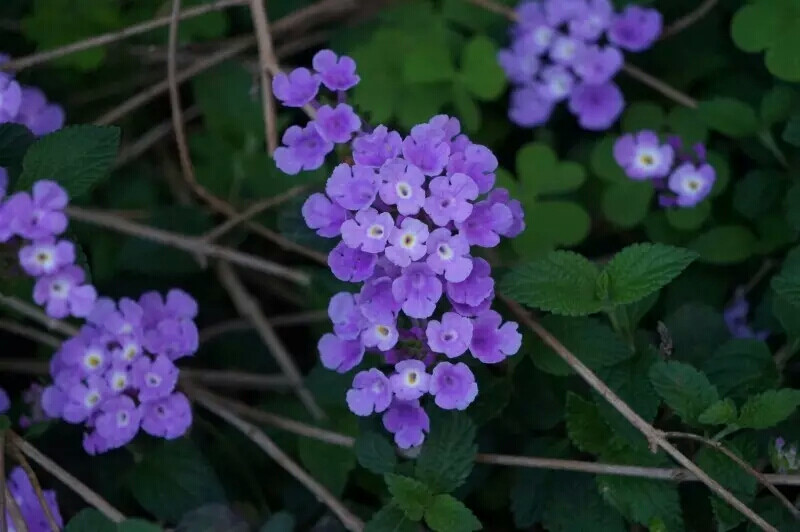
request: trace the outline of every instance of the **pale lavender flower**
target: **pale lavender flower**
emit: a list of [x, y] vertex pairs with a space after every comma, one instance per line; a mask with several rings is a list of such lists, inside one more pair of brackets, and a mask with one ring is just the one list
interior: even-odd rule
[[358, 338], [361, 332], [366, 325], [366, 320], [353, 294], [346, 292], [340, 292], [333, 296], [328, 305], [328, 315], [334, 327], [334, 334], [343, 340], [354, 340]]
[[313, 123], [322, 138], [333, 143], [344, 143], [350, 141], [351, 137], [361, 128], [361, 120], [350, 105], [342, 103], [333, 108], [327, 105], [320, 107], [317, 111], [317, 116]]
[[393, 281], [392, 290], [395, 300], [401, 302], [403, 312], [408, 316], [414, 318], [427, 318], [432, 315], [443, 292], [442, 284], [433, 271], [424, 263], [413, 263], [405, 268], [401, 276]]
[[116, 448], [121, 447], [132, 441], [139, 429], [142, 416], [141, 411], [130, 397], [122, 395], [105, 401], [99, 410], [95, 423], [95, 429], [100, 437], [106, 441], [109, 448]]
[[669, 176], [668, 183], [669, 189], [677, 195], [676, 202], [679, 207], [693, 207], [704, 199], [710, 192], [716, 179], [716, 175], [714, 169], [709, 164], [704, 164], [697, 167], [690, 163], [685, 163], [680, 166]]
[[8, 122], [13, 120], [16, 116], [20, 107], [22, 99], [22, 89], [18, 82], [14, 80], [13, 76], [5, 72], [0, 72], [0, 122]]
[[617, 119], [624, 108], [624, 98], [618, 87], [612, 81], [598, 85], [581, 84], [575, 87], [569, 100], [568, 106], [570, 111], [577, 116], [580, 126], [587, 130], [594, 131], [608, 129]]
[[392, 400], [392, 389], [389, 379], [379, 370], [373, 368], [366, 371], [362, 371], [356, 374], [353, 380], [352, 388], [347, 391], [346, 400], [348, 407], [353, 413], [359, 416], [367, 416], [385, 411], [389, 406]]
[[359, 165], [353, 166], [343, 163], [336, 166], [326, 184], [326, 193], [337, 203], [346, 209], [354, 211], [363, 209], [371, 205], [377, 195], [378, 183], [378, 178], [373, 168]]
[[570, 34], [588, 41], [595, 41], [599, 39], [610, 24], [614, 13], [613, 6], [609, 0], [589, 0], [587, 7], [570, 20], [568, 24]]
[[552, 61], [561, 65], [572, 65], [580, 55], [585, 45], [580, 39], [565, 35], [557, 35], [550, 48], [549, 55]]
[[490, 191], [494, 185], [496, 177], [494, 173], [498, 166], [498, 161], [490, 149], [485, 146], [470, 143], [461, 150], [453, 150], [447, 165], [447, 174], [450, 175], [457, 173], [462, 173], [468, 175], [476, 184], [480, 193], [486, 193]]
[[392, 289], [393, 278], [388, 276], [376, 276], [365, 282], [358, 296], [358, 304], [361, 314], [370, 321], [378, 323], [385, 322], [394, 322], [401, 306], [400, 302], [395, 300]]
[[498, 52], [497, 58], [498, 62], [505, 72], [508, 79], [512, 82], [518, 84], [530, 83], [534, 80], [540, 69], [541, 63], [538, 56], [544, 49], [534, 34], [528, 34], [514, 41], [510, 49], [502, 50]]
[[473, 211], [472, 201], [478, 197], [479, 193], [478, 187], [468, 175], [461, 173], [456, 173], [449, 176], [441, 176], [433, 178], [429, 184], [430, 195], [425, 201], [425, 211], [438, 226], [445, 226], [451, 221], [459, 223], [467, 219]]
[[320, 80], [318, 76], [313, 74], [306, 68], [295, 68], [288, 75], [282, 72], [275, 75], [272, 81], [272, 89], [275, 96], [284, 106], [291, 107], [302, 107], [312, 101], [316, 96], [319, 90]]
[[318, 235], [323, 237], [330, 238], [339, 236], [342, 223], [347, 219], [347, 211], [342, 207], [336, 203], [332, 202], [328, 197], [321, 193], [313, 193], [304, 203], [302, 209], [302, 214], [308, 227], [315, 230]]
[[66, 229], [68, 223], [67, 218], [63, 211], [68, 202], [68, 196], [62, 187], [53, 181], [41, 180], [34, 183], [32, 195], [22, 192], [18, 192], [7, 199], [6, 207], [13, 218], [12, 223], [12, 229], [19, 235], [30, 240], [44, 239], [63, 233]]
[[174, 393], [168, 397], [158, 400], [142, 404], [140, 408], [142, 412], [141, 427], [148, 434], [170, 440], [183, 436], [191, 425], [192, 419], [191, 406], [186, 396], [181, 393]]
[[380, 199], [387, 205], [396, 205], [399, 213], [406, 216], [416, 215], [425, 203], [425, 192], [422, 187], [425, 182], [425, 177], [417, 167], [402, 160], [398, 159], [384, 163], [379, 172], [379, 176], [383, 184], [379, 188]]
[[395, 442], [400, 448], [407, 449], [422, 444], [426, 434], [430, 429], [430, 421], [428, 415], [420, 405], [418, 400], [406, 401], [395, 399], [382, 417], [384, 427], [394, 435]]
[[384, 125], [378, 125], [371, 133], [358, 135], [352, 142], [353, 158], [356, 164], [378, 168], [382, 166], [385, 162], [392, 160], [400, 155], [402, 146], [402, 139], [398, 131], [390, 130]]
[[115, 361], [110, 369], [105, 373], [106, 382], [111, 393], [115, 395], [118, 395], [124, 392], [132, 386], [132, 378], [130, 369], [130, 365], [126, 362], [120, 361]]
[[166, 357], [162, 355], [157, 357], [153, 360], [148, 357], [141, 357], [135, 361], [132, 367], [133, 384], [138, 388], [138, 397], [140, 401], [144, 402], [165, 397], [171, 394], [177, 384], [178, 374], [178, 368]]
[[613, 152], [615, 160], [625, 171], [626, 175], [632, 179], [639, 180], [666, 177], [672, 167], [674, 159], [674, 149], [668, 144], [662, 144], [655, 132], [648, 130], [643, 130], [635, 134], [624, 135], [615, 142]]
[[369, 278], [372, 274], [375, 268], [377, 261], [377, 256], [360, 250], [351, 248], [341, 241], [328, 255], [328, 264], [332, 272], [337, 279], [350, 282], [360, 282]]
[[0, 387], [0, 414], [7, 412], [10, 408], [11, 402], [8, 394], [4, 388]]
[[62, 128], [64, 124], [65, 118], [64, 111], [62, 107], [56, 104], [48, 103], [47, 99], [43, 92], [37, 88], [31, 87], [23, 87], [19, 112], [15, 120], [23, 124], [36, 136], [42, 136], [53, 132]]
[[312, 59], [312, 66], [319, 75], [323, 83], [328, 89], [336, 91], [345, 91], [353, 87], [359, 83], [360, 78], [356, 73], [356, 64], [354, 60], [347, 56], [338, 57], [333, 51], [326, 49], [317, 52]]
[[323, 165], [325, 156], [333, 150], [334, 144], [321, 136], [313, 123], [309, 123], [304, 129], [297, 126], [290, 126], [283, 135], [282, 141], [284, 145], [277, 148], [273, 155], [277, 167], [286, 174], [294, 175], [303, 170], [314, 170]]
[[364, 347], [361, 342], [354, 340], [343, 340], [332, 334], [329, 333], [322, 336], [318, 343], [318, 349], [321, 361], [325, 368], [334, 370], [340, 373], [345, 373], [360, 363], [364, 355]]
[[6, 169], [0, 166], [0, 201], [4, 198], [6, 194], [9, 182], [9, 178], [8, 173]]
[[446, 282], [446, 290], [451, 301], [474, 307], [480, 305], [493, 294], [494, 286], [494, 281], [491, 276], [491, 268], [488, 262], [481, 258], [477, 257], [472, 259], [473, 265], [472, 270], [468, 277], [463, 281], [456, 283]]
[[425, 255], [427, 249], [425, 244], [429, 235], [429, 230], [426, 224], [414, 218], [409, 218], [404, 219], [399, 227], [394, 228], [390, 237], [390, 245], [385, 249], [386, 257], [393, 263], [401, 267], [406, 267], [413, 261], [417, 261]]
[[589, 46], [580, 51], [573, 67], [576, 74], [586, 83], [594, 85], [601, 84], [611, 81], [622, 67], [624, 61], [622, 53], [616, 48], [611, 46], [600, 47], [598, 46]]
[[21, 266], [29, 275], [34, 276], [50, 275], [62, 268], [75, 262], [75, 247], [71, 242], [64, 240], [55, 241], [52, 237], [35, 241], [29, 245], [23, 246], [19, 252], [19, 261]]
[[501, 326], [502, 318], [496, 311], [489, 310], [480, 315], [473, 320], [473, 333], [470, 346], [470, 350], [474, 357], [484, 363], [491, 364], [500, 362], [508, 356], [515, 354], [521, 347], [522, 337], [518, 330], [518, 325], [514, 322], [507, 322]]
[[40, 278], [34, 286], [33, 299], [39, 305], [44, 307], [47, 314], [51, 317], [61, 319], [71, 316], [76, 317], [87, 317], [93, 309], [97, 296], [95, 288], [91, 285], [85, 284], [85, 275], [83, 269], [77, 266], [70, 265], [52, 275]]
[[455, 226], [459, 229], [459, 235], [464, 236], [469, 244], [484, 247], [496, 247], [500, 241], [500, 235], [510, 230], [514, 222], [514, 217], [509, 207], [502, 203], [492, 203], [488, 199], [475, 204], [469, 217]]
[[511, 238], [515, 237], [524, 231], [525, 227], [524, 215], [524, 211], [520, 201], [511, 198], [510, 194], [507, 189], [499, 188], [491, 191], [487, 197], [487, 201], [492, 204], [498, 203], [506, 206], [510, 211], [512, 215], [512, 224], [506, 229], [499, 233], [503, 236]]
[[541, 96], [539, 87], [534, 85], [529, 85], [512, 90], [510, 97], [509, 118], [518, 125], [525, 127], [534, 127], [545, 123], [550, 117], [554, 108], [554, 102]]
[[[20, 466], [16, 466], [11, 471], [6, 482], [9, 494], [16, 503], [28, 532], [50, 532], [52, 528], [49, 519], [46, 515], [39, 497], [34, 489], [28, 476]], [[59, 509], [55, 491], [42, 489], [41, 494], [45, 504], [59, 529], [64, 525]], [[6, 510], [5, 522], [8, 528], [8, 532], [18, 532], [14, 527], [10, 514]]]
[[405, 159], [419, 168], [424, 175], [433, 176], [441, 174], [447, 163], [451, 148], [445, 138], [444, 130], [428, 124], [420, 124], [413, 127], [410, 134], [403, 141], [402, 152]]
[[466, 279], [472, 270], [472, 262], [469, 257], [470, 248], [465, 238], [459, 235], [452, 235], [448, 229], [438, 228], [431, 233], [427, 241], [428, 258], [426, 260], [427, 265], [437, 274], [444, 274], [445, 279], [450, 282], [460, 282]]
[[345, 244], [352, 248], [360, 249], [368, 253], [376, 254], [382, 252], [385, 247], [390, 234], [394, 228], [394, 221], [389, 213], [385, 212], [381, 213], [371, 207], [356, 213], [355, 218], [346, 220], [341, 227], [342, 239]]
[[568, 68], [560, 65], [551, 65], [542, 69], [541, 81], [537, 84], [540, 96], [545, 100], [553, 103], [562, 101], [569, 96], [575, 83], [575, 77]]
[[64, 405], [63, 414], [64, 420], [70, 423], [80, 423], [84, 421], [94, 412], [98, 409], [103, 401], [111, 395], [104, 379], [98, 375], [93, 375], [88, 377], [85, 384], [81, 383], [75, 384], [68, 392], [68, 402]]
[[381, 322], [371, 323], [362, 331], [361, 338], [362, 345], [361, 349], [363, 354], [364, 347], [376, 347], [381, 351], [387, 351], [395, 346], [399, 338], [399, 334], [394, 321]]
[[628, 5], [623, 12], [615, 16], [607, 33], [610, 42], [628, 51], [639, 52], [649, 48], [655, 41], [661, 33], [663, 23], [661, 14], [656, 10], [633, 5]]
[[473, 328], [472, 322], [467, 318], [460, 315], [454, 312], [447, 312], [443, 314], [441, 322], [434, 320], [429, 320], [426, 331], [426, 336], [428, 345], [433, 352], [445, 354], [449, 358], [454, 358], [463, 354], [468, 348], [472, 340]]
[[425, 365], [422, 361], [416, 360], [405, 360], [398, 362], [395, 366], [396, 373], [392, 374], [389, 380], [391, 384], [391, 389], [395, 397], [405, 401], [418, 399], [428, 391], [430, 376], [426, 371]]
[[431, 378], [429, 393], [435, 397], [435, 404], [446, 411], [452, 409], [465, 410], [477, 397], [478, 387], [474, 376], [466, 364], [460, 362], [454, 365], [449, 362], [440, 362], [433, 370]]

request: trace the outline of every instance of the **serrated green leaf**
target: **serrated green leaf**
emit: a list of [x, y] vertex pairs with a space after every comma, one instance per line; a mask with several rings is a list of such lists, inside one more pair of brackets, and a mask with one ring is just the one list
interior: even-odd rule
[[710, 128], [733, 137], [745, 137], [756, 133], [759, 127], [759, 121], [753, 108], [737, 99], [719, 97], [698, 103], [698, 114]]
[[614, 509], [605, 504], [599, 494], [591, 476], [582, 474], [561, 472], [554, 475], [549, 500], [545, 510], [543, 522], [544, 528], [550, 532], [584, 532], [592, 530], [607, 532], [622, 532], [626, 530], [623, 519]]
[[735, 422], [737, 418], [737, 409], [735, 404], [729, 397], [723, 400], [719, 400], [712, 404], [698, 416], [698, 421], [703, 424], [714, 425], [726, 425]]
[[752, 339], [732, 339], [718, 347], [710, 357], [701, 362], [700, 368], [716, 387], [722, 397], [742, 398], [774, 388], [778, 383], [779, 375], [774, 361], [768, 347], [764, 342]]
[[361, 431], [356, 439], [354, 450], [359, 464], [363, 467], [377, 474], [389, 473], [395, 469], [397, 463], [397, 459], [394, 447], [387, 438], [377, 432], [376, 431]]
[[481, 523], [465, 505], [450, 495], [443, 494], [435, 496], [431, 504], [425, 512], [425, 520], [429, 527], [435, 532], [471, 532], [483, 529]]
[[743, 428], [758, 429], [770, 428], [780, 423], [794, 413], [800, 404], [800, 390], [788, 389], [769, 390], [758, 395], [750, 397], [741, 408], [741, 412], [738, 420], [737, 425]]
[[604, 216], [612, 223], [622, 228], [629, 228], [634, 227], [643, 221], [649, 212], [654, 192], [651, 182], [636, 182], [632, 181], [627, 183], [618, 183], [612, 184], [604, 189], [601, 200], [601, 205]]
[[646, 526], [656, 521], [670, 524], [664, 526], [663, 530], [676, 531], [683, 530], [682, 511], [677, 487], [661, 481], [641, 478], [632, 478], [603, 475], [599, 475], [597, 479], [598, 489], [603, 498], [630, 520]]
[[145, 455], [132, 472], [128, 483], [132, 493], [139, 504], [155, 517], [173, 523], [178, 522], [185, 513], [207, 503], [225, 501], [224, 490], [211, 466], [197, 448], [188, 440], [165, 441], [151, 452]]
[[581, 451], [599, 455], [612, 444], [613, 434], [610, 427], [605, 422], [599, 414], [596, 403], [587, 401], [574, 393], [568, 391], [566, 405], [566, 426], [568, 435], [573, 444]]
[[463, 412], [445, 412], [436, 419], [431, 421], [431, 430], [423, 445], [422, 449], [416, 463], [415, 473], [417, 478], [425, 483], [436, 492], [451, 492], [463, 484], [473, 468], [478, 446], [474, 443], [476, 430], [474, 425], [470, 418]]
[[719, 399], [718, 391], [709, 381], [707, 377], [690, 365], [673, 361], [668, 362], [659, 361], [650, 368], [649, 376], [654, 388], [668, 406], [688, 424], [695, 424], [701, 414]]
[[680, 274], [696, 257], [695, 252], [662, 244], [641, 243], [627, 247], [615, 255], [606, 267], [610, 277], [610, 300], [615, 304], [625, 304], [634, 302], [655, 292], [667, 284]]
[[508, 296], [525, 305], [563, 315], [572, 316], [588, 315], [600, 311], [603, 305], [594, 292], [599, 271], [595, 265], [580, 255], [566, 251], [553, 251], [541, 259], [516, 268], [504, 277], [501, 283], [501, 291]]
[[699, 235], [689, 243], [688, 247], [694, 250], [699, 254], [702, 261], [714, 264], [729, 264], [741, 262], [752, 256], [756, 243], [756, 237], [747, 227], [735, 225], [719, 226]]
[[428, 487], [418, 480], [400, 475], [392, 474], [386, 474], [384, 478], [389, 491], [393, 498], [393, 503], [403, 510], [408, 518], [414, 521], [421, 520], [425, 511], [432, 503], [434, 495]]
[[390, 503], [374, 514], [370, 520], [365, 526], [364, 532], [418, 532], [419, 528], [418, 523], [408, 518], [402, 510], [394, 504]]
[[[516, 167], [520, 182], [526, 194], [530, 193], [539, 195], [546, 194], [565, 193], [581, 187], [585, 180], [585, 172], [582, 166], [577, 163], [569, 161], [559, 161], [555, 152], [547, 144], [537, 143], [530, 143], [525, 145], [516, 153]], [[525, 203], [526, 198], [519, 198]]]
[[0, 125], [0, 167], [4, 168], [9, 172], [12, 182], [21, 172], [24, 155], [35, 140], [34, 135], [24, 126], [14, 123], [4, 123]]
[[88, 508], [82, 510], [71, 519], [69, 521], [64, 528], [64, 532], [115, 532], [117, 527], [114, 523], [98, 511], [93, 508]]
[[702, 362], [711, 357], [716, 349], [731, 337], [721, 313], [709, 306], [698, 303], [689, 303], [682, 306], [664, 320], [668, 332], [674, 346], [673, 358], [677, 360], [691, 363], [702, 368]]
[[[695, 461], [699, 467], [730, 491], [740, 500], [748, 505], [753, 501], [757, 486], [757, 480], [750, 474], [729, 458], [715, 449], [703, 446], [695, 456]], [[717, 520], [717, 531], [731, 530], [746, 519], [739, 511], [734, 509], [717, 497], [712, 495], [711, 500], [714, 513]], [[722, 442], [728, 449], [751, 464], [757, 456], [757, 447], [751, 440], [740, 438], [730, 441]]]
[[[552, 491], [550, 484], [554, 476], [552, 470], [525, 468], [515, 468], [510, 493], [511, 509], [516, 527], [520, 529], [528, 529], [541, 520], [547, 504], [549, 495]], [[523, 454], [529, 456], [537, 456], [549, 458], [562, 458], [568, 456], [569, 446], [567, 440], [556, 440], [552, 438], [536, 438], [529, 441], [524, 447]]]
[[[557, 338], [578, 358], [591, 369], [596, 370], [603, 367], [611, 366], [632, 357], [634, 353], [612, 329], [598, 320], [589, 318], [574, 318], [555, 316], [546, 316], [541, 321], [542, 325], [553, 335]], [[540, 370], [554, 375], [565, 376], [575, 373], [565, 361], [548, 346], [537, 337], [530, 346], [530, 353], [533, 361]]]
[[506, 87], [506, 76], [496, 60], [498, 49], [495, 43], [487, 37], [480, 35], [470, 40], [463, 49], [461, 59], [461, 68], [460, 77], [467, 89], [479, 100], [493, 100], [499, 97]]
[[314, 477], [331, 491], [334, 495], [339, 496], [343, 492], [350, 473], [356, 466], [356, 457], [353, 449], [333, 446], [323, 442], [309, 438], [301, 438], [298, 443], [298, 453], [303, 464]]
[[73, 200], [87, 193], [107, 176], [116, 157], [120, 138], [120, 131], [118, 127], [82, 125], [67, 127], [41, 138], [28, 149], [23, 160], [23, 171], [16, 184], [16, 190], [29, 190], [35, 182], [42, 180], [51, 180], [60, 184]]

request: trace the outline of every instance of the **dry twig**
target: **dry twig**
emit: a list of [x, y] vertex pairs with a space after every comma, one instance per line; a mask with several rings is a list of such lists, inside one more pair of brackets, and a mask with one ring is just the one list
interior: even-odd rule
[[259, 55], [259, 71], [261, 86], [263, 114], [267, 152], [272, 156], [278, 144], [277, 121], [275, 103], [272, 93], [272, 84], [271, 73], [278, 69], [278, 64], [273, 47], [266, 10], [265, 3], [260, 0], [250, 0], [250, 9], [256, 36]]
[[16, 335], [53, 348], [58, 348], [62, 341], [56, 337], [32, 327], [30, 327], [19, 324], [12, 320], [0, 319], [0, 330], [4, 330]]
[[17, 502], [11, 494], [6, 484], [4, 492], [5, 492], [5, 504], [14, 527], [19, 532], [28, 532], [28, 529], [23, 517], [21, 511]]
[[[317, 311], [306, 311], [290, 314], [267, 317], [267, 321], [275, 328], [302, 325], [326, 321], [328, 318], [327, 312], [323, 310]], [[242, 318], [238, 318], [220, 322], [202, 329], [199, 334], [199, 339], [200, 343], [208, 342], [218, 336], [226, 333], [250, 330], [253, 328], [252, 323]]]
[[79, 330], [68, 323], [50, 317], [38, 307], [20, 300], [15, 297], [0, 294], [0, 305], [19, 313], [42, 324], [50, 330], [58, 332], [66, 336], [74, 336]]
[[718, 2], [718, 0], [707, 0], [698, 6], [693, 11], [674, 21], [664, 29], [660, 37], [660, 40], [667, 39], [683, 31], [697, 22], [713, 9], [713, 8]]

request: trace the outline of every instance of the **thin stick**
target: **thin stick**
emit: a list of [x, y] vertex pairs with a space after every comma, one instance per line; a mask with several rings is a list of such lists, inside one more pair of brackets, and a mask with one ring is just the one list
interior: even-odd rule
[[140, 224], [98, 211], [71, 206], [66, 209], [68, 215], [75, 220], [103, 227], [113, 231], [138, 237], [155, 242], [191, 253], [224, 260], [245, 267], [291, 281], [299, 285], [306, 286], [310, 284], [310, 277], [306, 274], [268, 260], [232, 249], [205, 242], [201, 237], [193, 237], [167, 231]]
[[718, 2], [718, 0], [707, 0], [699, 5], [691, 12], [676, 20], [666, 27], [659, 38], [661, 40], [667, 39], [683, 31], [697, 22], [713, 9], [713, 8]]
[[10, 491], [7, 485], [5, 488], [5, 500], [11, 520], [17, 532], [28, 532], [28, 528], [18, 504], [10, 492]]
[[220, 262], [217, 270], [220, 281], [227, 291], [234, 305], [242, 317], [250, 321], [272, 354], [282, 371], [293, 385], [300, 400], [315, 419], [321, 419], [325, 417], [325, 413], [317, 404], [312, 394], [304, 385], [302, 376], [289, 353], [263, 314], [258, 304], [248, 292], [231, 267], [226, 262]]
[[[295, 326], [327, 321], [328, 317], [327, 312], [321, 310], [319, 311], [307, 311], [267, 317], [267, 321], [275, 328]], [[199, 340], [201, 344], [209, 341], [221, 335], [231, 332], [236, 332], [250, 330], [254, 327], [249, 321], [241, 318], [237, 318], [220, 322], [202, 329], [199, 334]]]
[[326, 505], [340, 520], [347, 529], [354, 532], [361, 532], [364, 528], [364, 523], [347, 509], [334, 495], [312, 477], [283, 451], [262, 431], [255, 426], [237, 416], [199, 387], [189, 387], [189, 393], [193, 400], [231, 424], [257, 445], [270, 457], [302, 484], [320, 501]]
[[265, 3], [261, 0], [250, 0], [250, 10], [255, 30], [259, 54], [259, 69], [261, 84], [263, 114], [267, 147], [267, 152], [272, 156], [278, 144], [277, 121], [275, 103], [272, 93], [272, 80], [269, 72], [277, 68], [278, 62], [273, 49]]
[[523, 324], [537, 334], [543, 342], [553, 349], [567, 364], [647, 438], [653, 450], [660, 447], [681, 465], [693, 473], [713, 492], [744, 515], [764, 531], [777, 532], [777, 530], [706, 473], [667, 441], [663, 433], [652, 426], [634, 411], [585, 365], [576, 357], [557, 339], [528, 314], [518, 303], [504, 296], [499, 295]]
[[7, 331], [18, 336], [26, 338], [46, 346], [54, 348], [58, 348], [62, 342], [59, 338], [46, 333], [35, 328], [22, 325], [10, 320], [0, 319], [0, 329]]
[[14, 457], [21, 466], [27, 477], [37, 498], [50, 527], [53, 532], [59, 532], [60, 528], [53, 515], [50, 506], [46, 500], [41, 486], [35, 473], [27, 460], [16, 445], [12, 444], [9, 447]]
[[7, 296], [0, 293], [0, 304], [8, 308], [42, 324], [50, 330], [58, 332], [67, 336], [73, 336], [78, 333], [78, 329], [65, 322], [51, 318], [37, 307], [31, 304], [20, 300], [12, 296]]
[[[0, 70], [14, 70], [18, 71], [32, 66], [78, 52], [107, 44], [166, 26], [170, 23], [172, 16], [164, 16], [139, 24], [127, 27], [117, 31], [99, 35], [54, 49], [41, 52], [19, 58], [0, 65]], [[184, 20], [200, 16], [204, 14], [234, 6], [244, 5], [249, 0], [215, 0], [200, 6], [189, 8], [179, 13], [178, 20]]]
[[690, 109], [695, 109], [699, 106], [697, 100], [681, 92], [655, 77], [647, 73], [632, 65], [625, 63], [622, 68], [624, 72], [633, 78], [678, 103]]
[[[122, 148], [114, 164], [115, 169], [121, 167], [136, 159], [160, 141], [170, 134], [173, 130], [173, 123], [171, 117], [170, 120], [161, 123], [146, 132], [134, 142]], [[200, 108], [193, 106], [186, 110], [183, 114], [183, 121], [187, 123], [201, 116]]]
[[754, 468], [748, 463], [718, 441], [714, 441], [695, 434], [680, 432], [666, 432], [665, 436], [670, 439], [684, 439], [699, 442], [722, 453], [759, 481], [765, 487], [783, 504], [796, 519], [800, 519], [800, 511], [760, 472]]
[[119, 523], [125, 520], [125, 516], [98, 494], [91, 489], [14, 432], [9, 430], [6, 434], [12, 444], [18, 448], [22, 453], [58, 479], [87, 502], [115, 523]]

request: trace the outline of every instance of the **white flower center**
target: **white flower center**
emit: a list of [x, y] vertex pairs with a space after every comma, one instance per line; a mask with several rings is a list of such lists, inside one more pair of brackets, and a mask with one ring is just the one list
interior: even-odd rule
[[58, 280], [53, 282], [50, 288], [50, 294], [52, 298], [56, 298], [63, 299], [67, 298], [69, 293], [69, 284], [63, 281]]
[[149, 387], [156, 387], [160, 384], [162, 379], [159, 375], [152, 373], [148, 373], [146, 377], [146, 382]]
[[379, 394], [383, 392], [385, 387], [383, 383], [380, 381], [375, 381], [371, 387], [372, 392], [376, 394]]
[[84, 403], [86, 407], [91, 408], [95, 406], [100, 400], [100, 394], [96, 391], [91, 391], [85, 396]]
[[378, 224], [373, 224], [368, 229], [367, 233], [370, 238], [377, 239], [382, 239], [385, 234], [384, 227]]
[[128, 361], [130, 361], [134, 359], [138, 353], [138, 347], [134, 344], [129, 344], [123, 351], [123, 358]]
[[548, 88], [551, 94], [555, 98], [561, 98], [567, 95], [569, 91], [569, 83], [567, 77], [562, 75], [563, 76], [555, 76], [550, 79], [548, 84]]
[[567, 39], [562, 40], [558, 41], [553, 52], [555, 58], [563, 60], [569, 60], [573, 59], [576, 53], [577, 49], [575, 42]]
[[51, 250], [47, 249], [40, 249], [35, 253], [35, 262], [45, 269], [52, 267], [54, 263], [54, 256]]
[[112, 386], [115, 391], [121, 391], [125, 389], [127, 385], [127, 376], [123, 373], [116, 373], [112, 381]]
[[437, 248], [437, 252], [439, 256], [442, 260], [448, 261], [453, 258], [454, 253], [452, 249], [449, 245], [445, 243], [441, 243]]
[[407, 199], [411, 197], [412, 193], [412, 188], [408, 183], [404, 182], [398, 182], [396, 185], [396, 192], [399, 197], [403, 199]]
[[384, 325], [376, 325], [375, 327], [375, 331], [377, 335], [383, 338], [387, 338], [389, 337], [391, 332], [390, 328]]
[[533, 34], [534, 40], [536, 44], [543, 47], [547, 46], [551, 43], [554, 34], [552, 29], [546, 26], [542, 26], [534, 30]]
[[419, 379], [418, 373], [414, 370], [410, 370], [412, 371], [408, 371], [405, 375], [405, 380], [407, 385], [412, 387], [416, 385], [418, 383]]
[[126, 322], [125, 322], [120, 329], [120, 334], [129, 334], [133, 331], [133, 327], [130, 323]]
[[660, 154], [656, 150], [648, 149], [640, 149], [637, 154], [636, 158], [636, 162], [641, 168], [646, 169], [650, 169], [656, 167], [660, 162]]
[[408, 249], [414, 249], [416, 242], [416, 235], [410, 232], [404, 234], [401, 240], [401, 247]]
[[118, 427], [125, 427], [129, 424], [130, 420], [130, 417], [127, 411], [119, 411], [117, 414], [117, 423]]
[[441, 337], [444, 342], [451, 342], [455, 341], [458, 337], [457, 331], [453, 330], [448, 330], [443, 333]]
[[693, 194], [697, 192], [702, 187], [702, 183], [699, 179], [695, 177], [691, 177], [684, 182], [684, 188], [686, 192]]
[[99, 350], [91, 349], [85, 353], [83, 362], [85, 367], [90, 370], [94, 370], [101, 366], [103, 362], [104, 358], [103, 354]]

